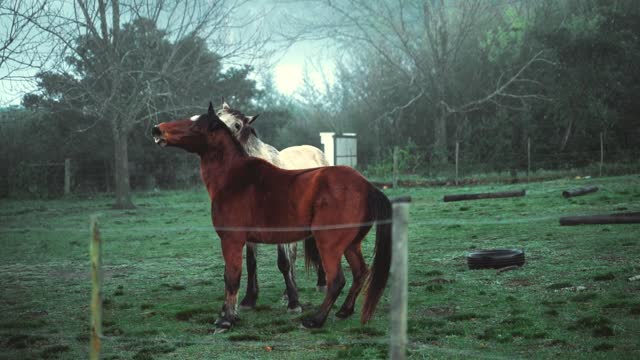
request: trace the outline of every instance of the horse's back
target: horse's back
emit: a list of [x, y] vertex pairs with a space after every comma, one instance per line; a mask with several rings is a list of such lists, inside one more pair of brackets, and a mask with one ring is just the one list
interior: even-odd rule
[[326, 224], [344, 224], [368, 221], [369, 216], [367, 211], [369, 195], [374, 188], [358, 171], [346, 166], [331, 166], [313, 169], [303, 177], [313, 177], [313, 180], [303, 181], [303, 184], [312, 184], [313, 192], [313, 212], [315, 225]]
[[281, 166], [286, 169], [302, 169], [326, 166], [330, 165], [329, 164], [323, 152], [319, 149], [313, 146], [307, 145], [302, 145], [298, 146], [293, 146], [282, 150], [279, 154]]

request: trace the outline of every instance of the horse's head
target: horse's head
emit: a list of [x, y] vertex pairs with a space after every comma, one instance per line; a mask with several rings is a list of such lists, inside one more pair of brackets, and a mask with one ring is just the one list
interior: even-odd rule
[[222, 121], [226, 124], [233, 134], [241, 143], [245, 143], [251, 133], [255, 134], [255, 130], [250, 126], [260, 115], [247, 116], [238, 110], [232, 108], [223, 100], [222, 108], [217, 114]]
[[228, 137], [230, 132], [226, 126], [216, 114], [210, 102], [207, 113], [199, 115], [195, 115], [189, 118], [170, 122], [165, 122], [157, 125], [152, 128], [152, 134], [156, 144], [163, 146], [172, 146], [179, 147], [187, 151], [201, 154], [205, 152], [212, 143], [216, 142], [218, 136], [225, 136], [220, 133], [226, 133]]

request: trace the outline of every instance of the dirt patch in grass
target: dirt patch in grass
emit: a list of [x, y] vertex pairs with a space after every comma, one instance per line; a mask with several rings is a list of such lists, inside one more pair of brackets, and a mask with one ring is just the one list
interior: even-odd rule
[[594, 276], [593, 279], [595, 281], [610, 281], [615, 279], [615, 275], [613, 273], [609, 272], [610, 273], [601, 274]]
[[347, 333], [357, 335], [361, 335], [358, 337], [377, 337], [384, 336], [387, 334], [383, 331], [369, 326], [360, 326], [358, 327], [354, 327], [348, 328], [346, 329]]
[[388, 352], [387, 346], [382, 344], [373, 343], [369, 344], [365, 344], [345, 345], [336, 355], [335, 359], [353, 359], [357, 358], [362, 359], [382, 359], [388, 356], [387, 352]]
[[577, 319], [574, 324], [568, 328], [570, 330], [577, 331], [582, 330], [589, 329], [594, 337], [607, 337], [614, 336], [615, 334], [610, 320], [604, 317], [598, 316], [587, 316]]
[[36, 329], [44, 327], [47, 325], [47, 322], [42, 319], [35, 319], [31, 320], [27, 319], [22, 319], [18, 320], [10, 321], [0, 323], [0, 329]]
[[140, 350], [133, 356], [132, 360], [151, 360], [155, 358], [155, 355], [164, 354], [173, 352], [177, 349], [171, 345], [162, 344], [157, 346], [151, 347], [146, 347]]
[[261, 337], [256, 334], [232, 334], [234, 335], [230, 335], [226, 338], [230, 341], [262, 341]]
[[612, 350], [615, 348], [614, 345], [607, 343], [602, 343], [597, 345], [596, 344], [593, 348], [593, 351], [603, 352]]
[[443, 306], [439, 307], [430, 307], [425, 309], [423, 313], [427, 316], [449, 316], [455, 313], [457, 311], [456, 310], [455, 306]]
[[47, 338], [40, 336], [36, 336], [21, 334], [17, 335], [14, 335], [8, 338], [6, 345], [7, 347], [15, 349], [24, 349], [28, 347], [35, 346], [40, 346], [44, 345], [49, 344], [49, 340]]
[[570, 297], [570, 301], [575, 302], [589, 302], [597, 298], [597, 294], [595, 293], [583, 293]]
[[547, 285], [547, 289], [553, 290], [557, 290], [567, 288], [569, 288], [573, 286], [571, 283], [567, 282], [558, 282], [560, 283], [555, 283], [548, 286]]
[[41, 354], [41, 358], [46, 359], [56, 358], [62, 353], [70, 351], [70, 347], [66, 345], [54, 345], [44, 349]]
[[502, 343], [512, 342], [515, 338], [534, 339], [543, 339], [547, 337], [547, 333], [538, 329], [534, 321], [528, 318], [520, 316], [512, 316], [501, 321], [499, 325], [491, 326], [487, 327], [478, 337], [478, 339], [496, 341]]
[[164, 283], [160, 285], [163, 287], [168, 288], [171, 290], [177, 291], [181, 291], [186, 290], [186, 286], [182, 284], [170, 284]]
[[512, 278], [514, 279], [509, 279], [504, 283], [508, 286], [513, 287], [526, 287], [531, 286], [536, 284], [529, 279], [523, 278]]
[[175, 314], [175, 319], [179, 321], [189, 321], [195, 316], [203, 314], [209, 314], [213, 313], [213, 309], [207, 307], [204, 307], [200, 308], [193, 308], [180, 311]]
[[453, 314], [446, 317], [446, 320], [453, 322], [466, 321], [474, 321], [478, 319], [484, 319], [489, 317], [488, 315], [484, 315], [478, 314], [471, 312], [466, 312], [468, 313], [463, 313]]

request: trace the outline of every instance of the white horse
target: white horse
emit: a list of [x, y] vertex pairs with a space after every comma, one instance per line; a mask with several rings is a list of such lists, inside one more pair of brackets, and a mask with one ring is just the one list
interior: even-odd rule
[[[260, 115], [248, 116], [232, 108], [224, 101], [222, 109], [218, 111], [217, 115], [230, 129], [243, 146], [248, 155], [261, 158], [281, 168], [288, 169], [302, 169], [329, 166], [329, 162], [322, 151], [314, 146], [306, 145], [289, 147], [281, 151], [260, 140], [251, 125]], [[296, 243], [277, 245], [278, 261], [278, 266], [283, 275], [286, 287], [285, 296], [288, 300], [288, 310], [293, 311], [300, 311], [301, 309], [298, 299], [295, 277], [295, 262], [297, 255], [297, 247]], [[256, 266], [256, 259], [257, 249], [255, 243], [247, 243], [246, 257], [248, 278], [247, 283], [247, 293], [239, 305], [244, 308], [254, 308], [258, 294], [258, 288]], [[318, 277], [317, 284], [318, 291], [326, 291], [325, 273], [321, 265], [316, 263]], [[312, 238], [305, 241], [305, 250], [311, 252], [313, 258], [316, 252], [315, 243]]]

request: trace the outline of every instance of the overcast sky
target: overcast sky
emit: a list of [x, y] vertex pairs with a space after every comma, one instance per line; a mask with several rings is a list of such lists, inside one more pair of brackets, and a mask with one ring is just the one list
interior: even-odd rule
[[[278, 90], [285, 95], [295, 95], [296, 90], [302, 85], [305, 71], [308, 73], [309, 77], [318, 87], [322, 88], [325, 80], [332, 84], [334, 66], [331, 49], [327, 41], [320, 42], [316, 41], [302, 41], [278, 52], [267, 67], [264, 63], [254, 64], [257, 68], [256, 77], [259, 81], [265, 72], [269, 72], [272, 76]], [[257, 25], [262, 27], [266, 31], [279, 32], [286, 28], [292, 16], [307, 16], [313, 12], [307, 7], [293, 5], [289, 2], [283, 2], [276, 0], [250, 0], [235, 16], [242, 16], [243, 12], [262, 13], [266, 15], [264, 21]], [[0, 106], [19, 105], [23, 94], [34, 90], [34, 84], [30, 81], [6, 81], [0, 81]], [[28, 78], [36, 73], [35, 69], [22, 74]], [[5, 23], [9, 17], [0, 18], [0, 23]]]

